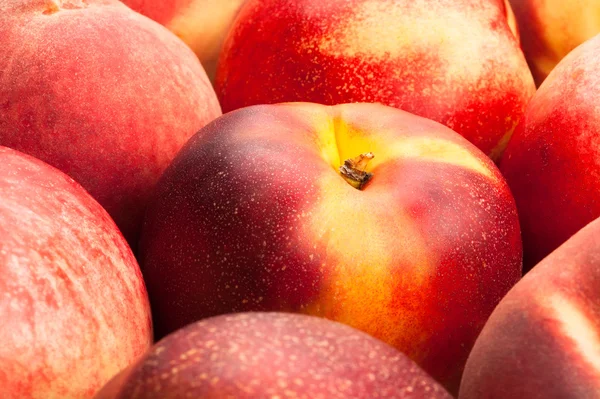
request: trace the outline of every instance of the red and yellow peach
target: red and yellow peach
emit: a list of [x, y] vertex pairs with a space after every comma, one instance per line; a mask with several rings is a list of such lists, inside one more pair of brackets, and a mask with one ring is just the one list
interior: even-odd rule
[[406, 1], [384, 0], [251, 0], [242, 9], [225, 43], [217, 71], [216, 90], [225, 112], [249, 105], [295, 101], [306, 101], [330, 105], [357, 102], [372, 102], [390, 105], [444, 124], [461, 134], [495, 160], [499, 158], [536, 88], [517, 39], [514, 18], [507, 0], [424, 0]]
[[500, 168], [508, 183], [515, 198], [519, 212], [523, 237], [525, 269], [530, 269], [579, 230], [600, 216], [600, 110], [598, 106], [600, 85], [600, 37], [596, 37], [576, 49], [557, 66], [542, 85], [532, 100], [522, 121], [519, 125], [500, 164]]
[[[493, 162], [458, 134], [435, 122], [380, 104], [352, 104], [330, 107], [314, 104], [298, 103], [249, 107], [228, 114], [208, 125], [186, 144], [161, 179], [147, 213], [141, 243], [140, 260], [149, 291], [159, 338], [198, 319], [225, 313], [258, 310], [291, 311], [321, 316], [356, 327], [400, 349], [435, 377], [454, 389], [471, 345], [494, 307], [521, 275], [521, 241], [516, 207], [507, 186]], [[342, 177], [339, 167], [357, 158], [356, 179], [367, 183], [359, 190]]]

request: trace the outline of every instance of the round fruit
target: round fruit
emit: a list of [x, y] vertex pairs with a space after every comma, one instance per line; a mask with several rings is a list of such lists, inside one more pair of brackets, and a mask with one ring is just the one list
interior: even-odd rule
[[494, 159], [499, 158], [536, 88], [515, 34], [514, 18], [506, 0], [251, 0], [241, 10], [227, 38], [219, 61], [215, 86], [224, 112], [251, 105], [298, 101], [306, 101], [330, 105], [360, 102], [383, 103], [442, 123], [461, 134]]
[[500, 398], [533, 399], [596, 398], [600, 391], [599, 369], [600, 365], [600, 218], [580, 231], [545, 259], [523, 278], [504, 298], [493, 313], [477, 341], [468, 361], [460, 390], [460, 399]]
[[147, 213], [140, 248], [140, 260], [149, 291], [159, 337], [202, 318], [230, 312], [260, 310], [292, 311], [321, 316], [351, 325], [397, 347], [435, 377], [448, 384], [457, 383], [471, 345], [495, 306], [521, 275], [521, 242], [516, 207], [507, 186], [493, 162], [459, 135], [441, 124], [379, 104], [350, 104], [331, 107], [315, 104], [260, 105], [229, 113], [210, 124], [188, 142], [162, 177]]
[[525, 270], [529, 270], [583, 227], [600, 216], [600, 109], [597, 105], [600, 101], [600, 78], [600, 35], [576, 49], [557, 66], [544, 82], [532, 100], [522, 121], [519, 125], [500, 164], [500, 168], [508, 183], [515, 198], [519, 212], [523, 238]]
[[34, 156], [63, 171], [80, 183], [109, 213], [135, 250], [147, 200], [157, 180], [183, 144], [204, 125], [221, 114], [216, 96], [199, 61], [186, 45], [164, 27], [132, 11], [117, 0], [2, 0], [0, 8], [0, 144]]
[[365, 334], [343, 325], [315, 317], [278, 313], [249, 313], [215, 317], [188, 326], [163, 339], [142, 360], [109, 383], [95, 399], [115, 399], [254, 398], [359, 399], [386, 398], [392, 399], [411, 398], [452, 398], [447, 392], [413, 362], [391, 347]]
[[0, 147], [0, 321], [0, 398], [7, 399], [46, 398], [77, 399], [91, 398], [110, 378], [137, 359], [152, 345], [152, 331], [149, 303], [140, 270], [130, 249], [114, 223], [105, 211], [82, 187], [64, 174], [40, 161], [5, 147]]

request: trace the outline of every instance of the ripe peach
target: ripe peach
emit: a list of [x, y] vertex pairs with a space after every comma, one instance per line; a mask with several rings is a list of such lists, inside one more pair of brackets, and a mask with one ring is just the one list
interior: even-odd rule
[[600, 11], [600, 3], [596, 0], [510, 0], [521, 32], [522, 47], [538, 87], [557, 64], [571, 51], [600, 32], [600, 21], [597, 16]]
[[184, 41], [196, 54], [202, 63], [210, 79], [213, 80], [217, 62], [223, 42], [240, 7], [244, 4], [246, 0], [121, 0], [127, 5], [136, 11], [164, 25]]
[[157, 344], [143, 359], [110, 382], [95, 399], [142, 399], [227, 398], [246, 399], [261, 398], [352, 399], [393, 398], [452, 398], [447, 392], [413, 362], [391, 347], [365, 334], [344, 325], [314, 317], [281, 313], [253, 313], [219, 316], [190, 325], [170, 335]]
[[395, 346], [448, 386], [457, 384], [467, 354], [489, 314], [521, 274], [521, 241], [515, 203], [502, 177], [490, 159], [456, 133], [438, 123], [381, 104], [350, 104], [330, 107], [316, 104], [299, 103], [255, 106], [232, 112], [214, 121], [188, 142], [162, 177], [146, 215], [140, 249], [140, 260], [152, 303], [158, 337], [196, 320], [224, 313], [259, 310], [291, 311], [321, 316], [353, 326]]
[[600, 110], [598, 106], [600, 85], [600, 37], [597, 36], [576, 49], [559, 64], [542, 85], [532, 100], [523, 119], [513, 137], [500, 164], [500, 168], [510, 186], [518, 207], [523, 237], [525, 270], [530, 269], [584, 226], [600, 216]]
[[514, 20], [507, 0], [415, 0], [411, 1], [377, 0], [250, 0], [241, 11], [229, 35], [220, 58], [215, 86], [225, 113], [248, 105], [294, 101], [306, 101], [331, 105], [356, 102], [377, 102], [392, 106], [438, 121], [461, 134], [495, 160], [499, 158], [536, 88], [515, 34]]
[[491, 399], [495, 398], [530, 399], [597, 398], [600, 391], [600, 297], [600, 220], [596, 220], [580, 231], [546, 258], [522, 279], [501, 302], [493, 313], [476, 343], [467, 363], [460, 390], [460, 399]]
[[5, 399], [26, 399], [43, 398], [80, 399], [91, 398], [110, 378], [135, 361], [149, 349], [152, 343], [152, 328], [148, 298], [140, 270], [128, 245], [109, 215], [81, 186], [59, 171], [36, 159], [5, 147], [0, 147], [0, 321], [0, 398]]
[[0, 46], [3, 50], [0, 60], [0, 144], [32, 155], [62, 170], [84, 186], [108, 211], [130, 243], [135, 247], [147, 199], [153, 186], [179, 149], [195, 132], [220, 114], [220, 105], [200, 63], [187, 46], [165, 28], [134, 12], [116, 0], [5, 0], [0, 3]]

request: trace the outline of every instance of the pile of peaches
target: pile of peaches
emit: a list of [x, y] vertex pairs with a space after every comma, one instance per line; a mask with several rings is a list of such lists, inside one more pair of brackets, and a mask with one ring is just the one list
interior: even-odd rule
[[590, 0], [23, 0], [0, 0], [0, 399], [361, 398], [448, 398], [473, 399], [600, 398], [600, 219], [600, 154], [600, 35], [600, 25], [594, 17], [600, 3]]

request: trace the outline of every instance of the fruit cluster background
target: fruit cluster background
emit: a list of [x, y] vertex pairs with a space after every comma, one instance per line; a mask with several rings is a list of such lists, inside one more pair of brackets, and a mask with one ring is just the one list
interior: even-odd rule
[[560, 399], [600, 397], [600, 95], [600, 25], [594, 15], [600, 2], [589, 0], [0, 0], [0, 399], [359, 398]]

